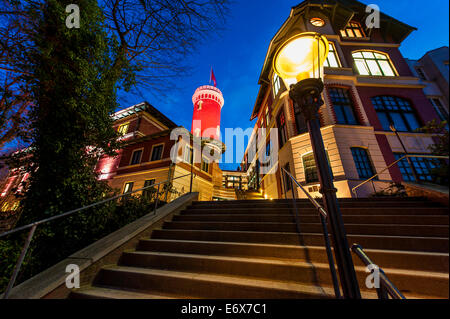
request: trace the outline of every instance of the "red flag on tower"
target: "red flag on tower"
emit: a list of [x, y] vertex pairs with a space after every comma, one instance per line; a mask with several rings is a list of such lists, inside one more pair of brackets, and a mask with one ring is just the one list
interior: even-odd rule
[[212, 81], [215, 88], [216, 86], [217, 88], [217, 84], [216, 80], [212, 67], [211, 67], [210, 82]]

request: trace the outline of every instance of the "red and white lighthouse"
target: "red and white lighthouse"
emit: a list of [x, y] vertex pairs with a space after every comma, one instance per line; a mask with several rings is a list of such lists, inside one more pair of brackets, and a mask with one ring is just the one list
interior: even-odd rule
[[194, 136], [206, 138], [212, 138], [216, 140], [220, 140], [220, 124], [221, 110], [224, 104], [224, 99], [221, 91], [215, 86], [206, 85], [197, 88], [192, 98], [193, 106], [194, 106], [191, 132]]

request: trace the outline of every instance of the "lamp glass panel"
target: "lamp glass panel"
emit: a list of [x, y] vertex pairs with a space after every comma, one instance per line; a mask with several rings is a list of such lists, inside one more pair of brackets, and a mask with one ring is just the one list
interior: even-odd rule
[[276, 73], [284, 80], [288, 87], [304, 79], [311, 78], [318, 78], [323, 71], [322, 69], [328, 53], [328, 42], [325, 37], [321, 36], [318, 40], [317, 34], [300, 34], [300, 35], [289, 40], [284, 44], [276, 54], [274, 61], [274, 68]]

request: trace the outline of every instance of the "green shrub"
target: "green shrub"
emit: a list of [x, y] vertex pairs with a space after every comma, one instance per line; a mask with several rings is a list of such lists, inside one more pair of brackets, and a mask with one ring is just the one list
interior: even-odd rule
[[[36, 230], [20, 272], [16, 281], [16, 285], [30, 278], [66, 258], [77, 251], [147, 214], [153, 212], [154, 206], [154, 199], [140, 196], [128, 196], [117, 201], [113, 201], [71, 216], [55, 220], [38, 226]], [[5, 290], [26, 239], [29, 230], [25, 230], [0, 239], [0, 293]], [[158, 207], [164, 206], [165, 202], [159, 200]]]

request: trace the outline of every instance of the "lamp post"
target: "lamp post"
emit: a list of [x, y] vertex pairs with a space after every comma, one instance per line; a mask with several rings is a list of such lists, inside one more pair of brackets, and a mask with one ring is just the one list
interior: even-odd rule
[[327, 212], [332, 233], [334, 251], [339, 271], [341, 285], [344, 298], [350, 298], [357, 299], [361, 298], [359, 288], [342, 217], [336, 195], [337, 190], [334, 186], [328, 161], [320, 129], [318, 111], [323, 102], [321, 95], [324, 86], [320, 76], [323, 71], [323, 64], [328, 54], [329, 46], [327, 39], [318, 33], [306, 32], [293, 36], [280, 46], [273, 59], [273, 67], [275, 71], [290, 89], [289, 96], [293, 100], [295, 109], [301, 112], [306, 120], [321, 186], [320, 191], [323, 195], [323, 202]]
[[[408, 155], [408, 153], [401, 139], [395, 126], [393, 122], [391, 122], [389, 128], [390, 126], [391, 131], [395, 134], [403, 150], [405, 155]], [[417, 172], [409, 157], [406, 157], [408, 163], [412, 170], [413, 175], [416, 182], [419, 183], [420, 183], [420, 178], [419, 180]]]

